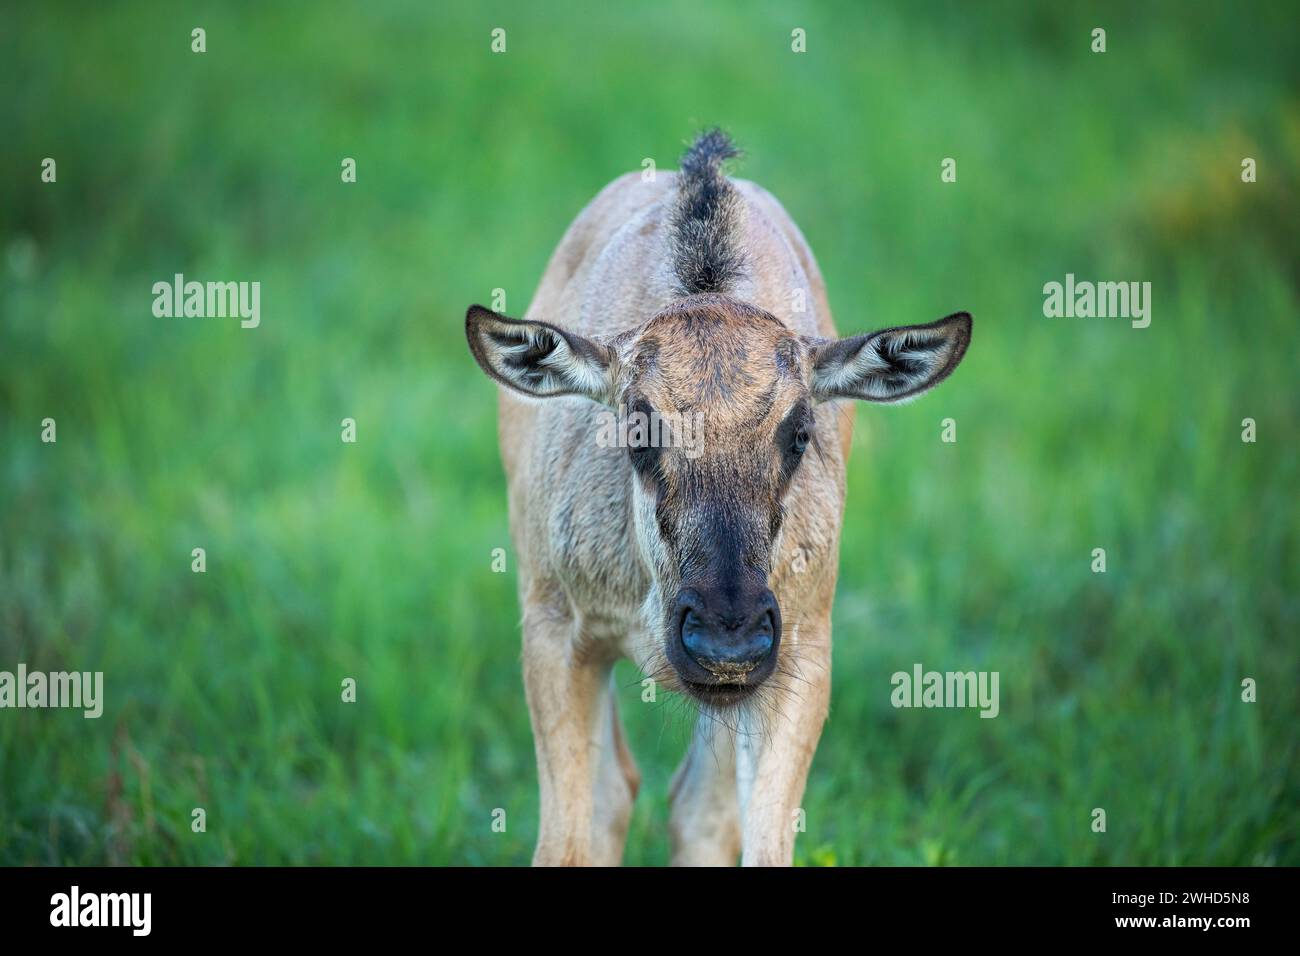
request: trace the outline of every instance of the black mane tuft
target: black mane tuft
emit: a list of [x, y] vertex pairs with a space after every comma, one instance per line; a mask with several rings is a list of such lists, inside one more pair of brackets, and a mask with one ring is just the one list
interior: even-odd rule
[[673, 269], [681, 291], [684, 295], [725, 292], [746, 271], [746, 256], [739, 242], [739, 215], [740, 197], [721, 169], [723, 161], [741, 154], [724, 132], [716, 128], [700, 134], [681, 159], [677, 203], [671, 218]]

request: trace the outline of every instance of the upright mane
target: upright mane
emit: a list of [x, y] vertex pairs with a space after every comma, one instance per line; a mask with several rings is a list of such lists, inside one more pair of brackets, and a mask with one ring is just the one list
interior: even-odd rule
[[700, 134], [681, 158], [676, 205], [670, 219], [673, 268], [680, 294], [723, 293], [747, 271], [747, 257], [740, 243], [739, 211], [741, 199], [721, 168], [723, 161], [741, 154], [728, 136], [718, 128]]

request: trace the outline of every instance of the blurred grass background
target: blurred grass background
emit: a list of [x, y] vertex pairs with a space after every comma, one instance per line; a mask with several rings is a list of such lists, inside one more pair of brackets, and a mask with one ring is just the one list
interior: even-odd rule
[[[649, 157], [668, 170], [697, 128], [722, 123], [748, 152], [735, 169], [781, 198], [818, 254], [842, 334], [972, 310], [978, 330], [960, 373], [918, 404], [859, 409], [837, 599], [833, 709], [810, 777], [797, 861], [809, 864], [1300, 864], [1296, 379], [1300, 123], [1292, 4], [1101, 4], [1086, 12], [1045, 4], [406, 4], [50, 4], [11, 4], [0, 40], [10, 90], [0, 103], [0, 669], [103, 670], [107, 704], [99, 721], [72, 711], [0, 711], [0, 863], [524, 863], [536, 834], [535, 769], [521, 682], [514, 575], [490, 572], [492, 548], [510, 547], [492, 387], [470, 358], [461, 332], [465, 306], [505, 288], [509, 313], [521, 314], [564, 227], [603, 184]], [[680, 705], [640, 703], [636, 672], [624, 664], [622, 709], [645, 780], [625, 858], [635, 864], [667, 861], [667, 785], [689, 730]], [[1001, 672], [1001, 715], [892, 709], [889, 676], [914, 664]], [[153, 318], [151, 285], [179, 271], [189, 278], [262, 282], [262, 327], [246, 331], [234, 320]], [[1041, 287], [1065, 276], [1153, 282], [1153, 321], [1044, 319]], [[1241, 678], [1259, 681], [1259, 703], [1240, 702]], [[1107, 548], [1108, 573], [1089, 573], [1092, 548]], [[958, 159], [957, 184], [939, 182], [940, 160]], [[488, 52], [492, 28], [507, 29], [507, 54]], [[57, 419], [58, 444], [39, 442], [42, 418]], [[1242, 157], [1257, 158], [1259, 182], [1240, 182]], [[207, 574], [190, 573], [190, 550], [207, 548]], [[1107, 28], [1107, 53], [1089, 52], [1092, 27]], [[339, 703], [345, 676], [358, 679], [358, 703]], [[358, 443], [340, 443], [342, 418], [357, 419]], [[944, 417], [958, 421], [958, 443], [938, 441]], [[357, 159], [358, 182], [340, 182], [341, 158]], [[807, 30], [807, 54], [790, 53], [792, 28]], [[1090, 832], [1092, 808], [1106, 808], [1108, 833]], [[57, 184], [39, 182], [45, 156], [57, 159]], [[193, 27], [207, 29], [207, 53], [189, 51]], [[1258, 421], [1258, 443], [1240, 441], [1242, 418]], [[207, 809], [207, 833], [190, 832], [194, 806]], [[491, 832], [493, 809], [507, 810], [507, 832]]]

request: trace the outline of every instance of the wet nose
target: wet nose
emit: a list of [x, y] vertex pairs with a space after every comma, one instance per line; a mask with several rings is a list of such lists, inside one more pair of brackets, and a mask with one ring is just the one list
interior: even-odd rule
[[682, 610], [680, 636], [682, 646], [693, 661], [716, 676], [741, 676], [756, 668], [769, 657], [775, 645], [778, 609], [775, 597], [770, 590], [765, 589], [750, 600], [722, 609], [714, 609], [697, 591], [687, 589], [679, 595], [679, 606]]

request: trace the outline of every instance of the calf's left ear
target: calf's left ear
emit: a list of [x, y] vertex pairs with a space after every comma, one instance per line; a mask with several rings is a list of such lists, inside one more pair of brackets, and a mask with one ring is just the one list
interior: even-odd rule
[[962, 311], [930, 324], [895, 328], [839, 339], [811, 339], [812, 393], [817, 400], [849, 398], [885, 403], [899, 402], [922, 394], [950, 375], [965, 354], [971, 337], [972, 316]]

